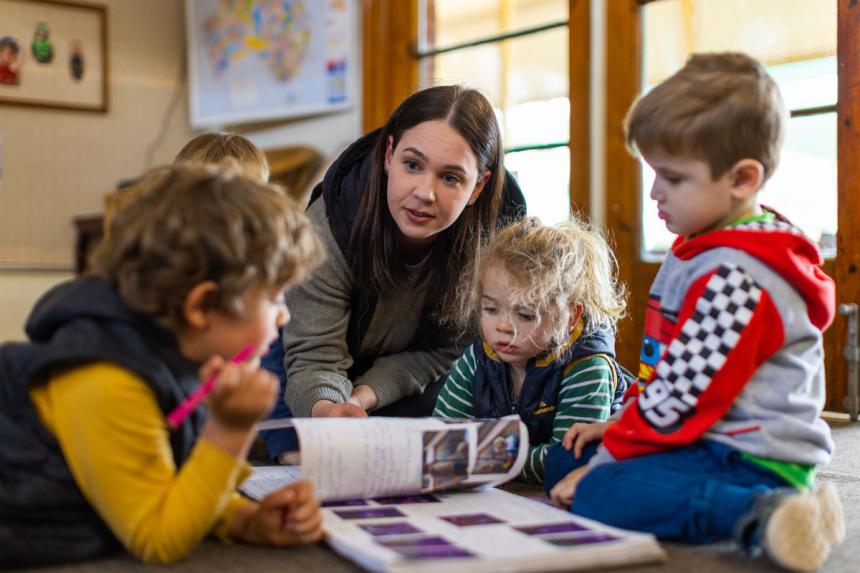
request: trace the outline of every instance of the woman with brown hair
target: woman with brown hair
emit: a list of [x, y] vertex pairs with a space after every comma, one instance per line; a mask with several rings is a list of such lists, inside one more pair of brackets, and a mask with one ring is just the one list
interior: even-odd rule
[[[524, 199], [514, 179], [504, 170], [501, 135], [492, 106], [478, 91], [457, 86], [438, 86], [416, 92], [401, 103], [383, 127], [366, 135], [345, 149], [313, 192], [308, 214], [323, 239], [329, 254], [326, 262], [302, 285], [286, 294], [294, 315], [289, 332], [284, 332], [282, 348], [273, 346], [265, 365], [280, 375], [285, 398], [272, 417], [295, 416], [365, 416], [370, 412], [383, 415], [418, 416], [431, 415], [442, 377], [470, 339], [455, 326], [469, 304], [468, 289], [480, 249], [499, 226], [525, 215]], [[272, 457], [297, 448], [294, 437], [282, 430], [264, 433]]]

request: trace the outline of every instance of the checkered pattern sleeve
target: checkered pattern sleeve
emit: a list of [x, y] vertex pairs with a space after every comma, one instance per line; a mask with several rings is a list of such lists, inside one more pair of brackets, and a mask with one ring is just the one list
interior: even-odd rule
[[655, 369], [655, 375], [604, 436], [604, 443], [615, 458], [622, 459], [653, 453], [694, 442], [726, 413], [756, 369], [783, 344], [784, 334], [780, 315], [769, 296], [741, 266], [725, 263], [692, 283], [680, 311], [675, 331]]
[[433, 417], [450, 418], [475, 418], [475, 412], [473, 390], [474, 377], [477, 366], [474, 345], [470, 345], [459, 359], [454, 364], [437, 398], [436, 405], [433, 412]]

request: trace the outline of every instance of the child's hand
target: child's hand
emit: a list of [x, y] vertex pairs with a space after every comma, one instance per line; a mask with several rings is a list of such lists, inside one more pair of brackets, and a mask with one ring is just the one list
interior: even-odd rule
[[278, 546], [318, 542], [322, 537], [322, 515], [319, 510], [320, 506], [311, 484], [305, 480], [283, 487], [268, 495], [258, 504], [250, 504], [249, 509], [241, 514], [237, 513], [230, 531], [235, 537], [251, 543], [266, 544]]
[[578, 484], [587, 473], [589, 468], [585, 465], [572, 471], [555, 485], [550, 492], [551, 499], [557, 504], [568, 509], [572, 502]]
[[569, 450], [574, 449], [574, 458], [579, 459], [585, 446], [588, 442], [601, 439], [606, 430], [613, 422], [598, 422], [596, 423], [575, 423], [566, 432], [562, 440], [562, 444], [565, 449]]
[[[237, 429], [247, 429], [266, 416], [273, 408], [278, 391], [278, 382], [276, 377], [267, 371], [248, 364], [226, 364], [222, 369], [207, 400], [213, 420], [224, 428]], [[203, 371], [208, 370], [205, 365]]]

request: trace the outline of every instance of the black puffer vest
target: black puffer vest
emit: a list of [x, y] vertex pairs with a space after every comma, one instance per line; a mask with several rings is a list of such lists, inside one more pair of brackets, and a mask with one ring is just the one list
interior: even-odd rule
[[603, 355], [610, 362], [616, 384], [611, 409], [612, 413], [621, 407], [621, 398], [634, 377], [614, 360], [614, 334], [608, 330], [601, 330], [579, 336], [557, 356], [542, 355], [531, 359], [526, 366], [526, 377], [515, 407], [511, 398], [512, 390], [506, 364], [496, 357], [492, 349], [484, 344], [481, 337], [472, 344], [477, 363], [473, 386], [475, 414], [479, 418], [496, 418], [517, 413], [528, 428], [530, 445], [549, 443], [553, 434], [553, 422], [557, 412], [560, 387], [565, 371], [578, 360], [588, 356], [598, 354]]
[[[60, 371], [97, 362], [110, 362], [130, 371], [145, 381], [154, 392], [160, 409], [167, 414], [198, 386], [197, 366], [180, 355], [172, 334], [149, 319], [128, 309], [111, 286], [101, 279], [88, 277], [61, 284], [47, 293], [35, 306], [26, 327], [30, 342], [0, 345], [0, 567], [53, 564], [94, 558], [118, 549], [120, 545], [76, 485], [56, 439], [41, 422], [37, 411], [28, 394], [30, 388], [47, 382]], [[187, 458], [206, 414], [199, 410], [169, 436], [177, 468]]]

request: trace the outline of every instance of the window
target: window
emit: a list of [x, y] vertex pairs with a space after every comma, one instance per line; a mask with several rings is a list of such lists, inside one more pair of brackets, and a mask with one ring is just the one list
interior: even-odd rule
[[[681, 67], [690, 53], [702, 51], [743, 51], [761, 60], [778, 84], [791, 116], [779, 166], [760, 194], [761, 202], [776, 209], [802, 228], [807, 235], [818, 242], [825, 256], [834, 257], [837, 226], [837, 70], [836, 51], [837, 3], [818, 0], [659, 0], [642, 8], [642, 85], [646, 91]], [[646, 258], [665, 253], [674, 238], [657, 217], [656, 206], [648, 197], [654, 173], [642, 163], [642, 254]]]
[[418, 53], [421, 86], [458, 83], [480, 89], [489, 99], [496, 111], [502, 131], [506, 166], [518, 180], [526, 198], [529, 213], [550, 224], [568, 220], [570, 212], [570, 118], [568, 56], [568, 0], [424, 0], [420, 6], [420, 49]]

